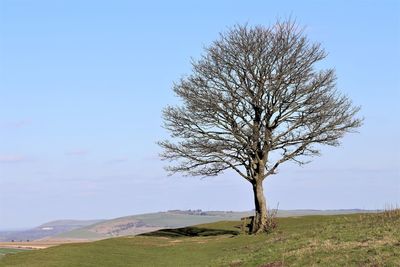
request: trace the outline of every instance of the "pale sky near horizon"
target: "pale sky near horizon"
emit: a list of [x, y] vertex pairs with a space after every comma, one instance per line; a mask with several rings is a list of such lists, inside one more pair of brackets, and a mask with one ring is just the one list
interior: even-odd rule
[[218, 37], [218, 33], [237, 23], [271, 25], [278, 18], [293, 17], [303, 27], [311, 40], [320, 42], [329, 54], [322, 66], [335, 68], [338, 76], [338, 88], [362, 108], [360, 115], [366, 119], [358, 134], [348, 134], [338, 148], [327, 147], [322, 149], [322, 156], [303, 167], [288, 164], [281, 167], [279, 173], [265, 181], [265, 193], [270, 206], [282, 209], [345, 209], [349, 208], [380, 209], [390, 204], [400, 205], [399, 103], [400, 77], [400, 1], [149, 1], [86, 1], [0, 0], [0, 229], [31, 227], [54, 219], [99, 219], [172, 209], [249, 210], [254, 208], [250, 184], [234, 173], [229, 172], [217, 177], [203, 179], [177, 176], [167, 176], [157, 155], [161, 151], [155, 142], [168, 136], [162, 127], [161, 111], [164, 106], [178, 102], [171, 89], [173, 82], [190, 72], [190, 57], [199, 58], [203, 48]]

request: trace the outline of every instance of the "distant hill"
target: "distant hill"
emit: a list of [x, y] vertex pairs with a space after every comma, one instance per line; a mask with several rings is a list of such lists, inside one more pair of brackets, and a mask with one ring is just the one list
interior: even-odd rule
[[154, 231], [163, 228], [175, 228], [205, 223], [209, 223], [224, 220], [228, 220], [232, 221], [236, 220], [240, 220], [241, 217], [249, 216], [253, 213], [249, 211], [243, 212], [208, 211], [194, 210], [189, 210], [185, 211], [177, 210], [170, 210], [172, 211], [145, 214], [122, 217], [110, 220], [104, 221], [78, 229], [56, 235], [51, 239], [101, 239], [119, 236], [134, 235]]
[[89, 225], [94, 224], [105, 220], [56, 220], [54, 221], [48, 222], [41, 225], [36, 228], [50, 227], [69, 226], [73, 227], [75, 226], [80, 227]]
[[[239, 227], [240, 221], [224, 221], [175, 229], [165, 229], [137, 236], [112, 238], [93, 242], [59, 245], [51, 248], [34, 250], [28, 252], [4, 251], [0, 248], [0, 266], [15, 267], [93, 266], [161, 266], [165, 267], [186, 266], [267, 266], [272, 267], [295, 266], [400, 266], [400, 209], [376, 214], [354, 214], [322, 216], [297, 216], [277, 219], [278, 228], [268, 234], [253, 235], [241, 234]], [[150, 220], [158, 220], [153, 215]], [[1, 258], [1, 253], [7, 254]]]
[[[0, 232], [0, 241], [9, 241], [13, 240], [17, 241], [36, 240], [97, 240], [112, 237], [131, 235], [135, 235], [158, 230], [164, 228], [176, 228], [189, 226], [198, 224], [211, 223], [219, 221], [237, 221], [241, 218], [253, 215], [253, 211], [233, 212], [235, 211], [213, 211], [191, 210], [170, 210], [170, 211], [127, 216], [108, 220], [88, 220], [84, 221], [78, 220], [61, 220], [49, 222], [32, 229], [23, 231], [6, 231]], [[376, 212], [368, 210], [350, 209], [352, 210], [279, 210], [277, 216], [280, 217], [287, 217], [313, 215], [328, 215]]]
[[80, 228], [97, 223], [101, 222], [103, 220], [58, 220], [56, 221], [48, 222], [32, 229], [25, 230], [21, 231], [0, 231], [0, 241], [6, 242], [14, 240], [15, 241], [25, 241], [29, 240], [30, 241], [53, 236], [65, 232]]
[[[164, 228], [176, 228], [194, 225], [198, 224], [211, 223], [219, 221], [236, 221], [243, 217], [251, 216], [255, 212], [251, 211], [236, 212], [230, 211], [224, 211], [180, 210], [169, 210], [171, 211], [137, 215], [122, 217], [104, 221], [78, 229], [62, 233], [51, 238], [56, 240], [65, 239], [87, 239], [91, 240], [102, 239], [112, 237], [131, 235], [135, 235], [158, 230]], [[364, 213], [375, 212], [363, 210], [353, 209], [351, 210], [286, 210], [278, 211], [277, 217], [286, 217], [312, 215], [330, 215], [341, 214]]]

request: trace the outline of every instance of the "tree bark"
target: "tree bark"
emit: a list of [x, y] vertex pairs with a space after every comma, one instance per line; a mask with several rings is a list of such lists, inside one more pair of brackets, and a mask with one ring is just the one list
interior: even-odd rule
[[251, 232], [254, 234], [258, 233], [265, 232], [268, 230], [267, 218], [267, 208], [266, 201], [263, 190], [263, 182], [261, 181], [255, 181], [253, 184], [253, 189], [255, 205], [255, 216], [253, 221], [252, 226]]

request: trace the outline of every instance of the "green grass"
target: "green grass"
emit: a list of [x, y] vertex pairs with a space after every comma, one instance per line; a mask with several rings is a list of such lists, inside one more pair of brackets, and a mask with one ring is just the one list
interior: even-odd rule
[[[247, 211], [239, 212], [207, 211], [204, 215], [196, 214], [190, 214], [180, 211], [170, 211], [166, 212], [160, 212], [121, 217], [109, 220], [104, 220], [94, 224], [81, 228], [59, 234], [53, 237], [56, 239], [59, 238], [69, 239], [71, 238], [95, 240], [109, 238], [115, 236], [126, 236], [130, 232], [122, 230], [122, 232], [114, 231], [122, 225], [127, 224], [130, 222], [141, 222], [150, 227], [165, 228], [169, 228], [184, 227], [190, 225], [209, 223], [220, 221], [230, 221], [241, 220], [239, 218], [254, 215], [254, 212]], [[278, 217], [302, 216], [307, 215], [330, 215], [355, 213], [356, 210], [327, 210], [323, 211], [319, 210], [282, 210], [278, 211]], [[144, 228], [138, 229], [131, 229], [130, 235], [136, 232], [148, 231]], [[51, 224], [63, 221], [50, 222]], [[70, 221], [65, 221], [63, 222], [70, 223]], [[106, 228], [110, 231], [105, 232]]]
[[[250, 216], [249, 212], [235, 213], [233, 215], [227, 214], [215, 213], [217, 214], [211, 216], [209, 215], [191, 215], [183, 214], [165, 213], [161, 213], [147, 214], [132, 216], [136, 219], [141, 221], [146, 224], [158, 227], [165, 227], [166, 225], [169, 227], [181, 227], [184, 225], [189, 225], [205, 223], [209, 223], [221, 220], [229, 220], [230, 216], [235, 220], [245, 216]], [[242, 216], [242, 214], [246, 214]]]
[[5, 255], [7, 254], [20, 252], [24, 251], [20, 249], [6, 248], [0, 248], [0, 258]]
[[95, 239], [99, 239], [104, 238], [104, 235], [94, 232], [89, 231], [85, 228], [80, 228], [82, 229], [75, 229], [68, 232], [59, 234], [54, 237], [59, 238], [64, 238], [69, 239], [67, 238], [86, 239], [92, 240]]
[[121, 217], [115, 219], [103, 221], [81, 228], [56, 235], [55, 238], [82, 238], [94, 240], [98, 239], [109, 238], [111, 234], [100, 233], [96, 232], [96, 228], [103, 227], [110, 227], [111, 231], [113, 224], [123, 224], [132, 221], [132, 222], [139, 221], [149, 226], [162, 228], [169, 227], [181, 227], [189, 225], [208, 223], [224, 220], [238, 220], [242, 217], [253, 215], [251, 212], [232, 212], [232, 213], [213, 211], [215, 212], [208, 212], [210, 215], [197, 215], [181, 214], [173, 212], [161, 212]]
[[132, 237], [113, 238], [84, 244], [70, 244], [41, 250], [29, 251], [16, 254], [9, 254], [0, 259], [0, 266], [18, 266], [22, 267], [49, 266], [80, 266], [84, 267], [95, 266], [248, 266], [261, 266], [265, 264], [272, 266], [400, 266], [400, 211], [395, 211], [391, 213], [293, 217], [278, 219], [278, 228], [270, 235], [255, 235], [237, 234], [239, 222], [228, 221], [170, 230], [163, 230], [144, 235]]

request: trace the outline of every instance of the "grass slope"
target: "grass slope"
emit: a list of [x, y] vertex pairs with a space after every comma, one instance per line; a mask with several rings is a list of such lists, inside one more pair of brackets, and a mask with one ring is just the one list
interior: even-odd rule
[[34, 240], [40, 239], [48, 237], [53, 236], [76, 229], [79, 229], [86, 226], [101, 222], [103, 220], [57, 220], [59, 221], [54, 221], [43, 224], [34, 228], [20, 231], [0, 231], [0, 241], [9, 242], [13, 240], [19, 241]]
[[[198, 224], [209, 223], [224, 220], [239, 220], [241, 217], [250, 216], [253, 212], [209, 212], [205, 215], [193, 214], [195, 215], [186, 214], [178, 212], [160, 212], [156, 213], [153, 213], [129, 216], [122, 217], [100, 222], [92, 225], [77, 229], [57, 235], [53, 238], [75, 239], [73, 238], [98, 239], [109, 238], [115, 236], [120, 236], [137, 234], [139, 233], [153, 231], [154, 228], [172, 228], [181, 227]], [[130, 224], [139, 222], [144, 226], [130, 226]]]
[[[220, 221], [240, 220], [240, 218], [250, 216], [255, 213], [251, 211], [236, 212], [216, 211], [178, 211], [159, 212], [121, 217], [109, 220], [105, 220], [94, 224], [50, 237], [50, 239], [58, 240], [61, 239], [81, 239], [96, 240], [120, 236], [135, 235], [146, 232], [150, 232], [162, 228], [174, 228]], [[313, 215], [327, 215], [360, 213], [361, 210], [279, 210], [277, 216], [282, 217]], [[373, 211], [362, 211], [363, 212], [375, 212]]]
[[42, 266], [81, 266], [85, 267], [94, 266], [235, 266], [392, 266], [400, 266], [400, 211], [395, 211], [390, 213], [323, 216], [314, 216], [278, 218], [279, 226], [272, 234], [254, 236], [243, 234], [238, 234], [237, 222], [228, 221], [170, 230], [166, 229], [140, 236], [115, 238], [83, 244], [71, 244], [40, 250], [7, 255], [0, 259], [0, 266]]
[[46, 227], [65, 226], [75, 226], [80, 227], [92, 225], [96, 223], [99, 223], [105, 220], [57, 220], [55, 221], [51, 221], [43, 224], [37, 227], [38, 228]]
[[0, 258], [5, 255], [8, 254], [20, 252], [24, 251], [20, 249], [6, 248], [1, 248], [0, 246]]

